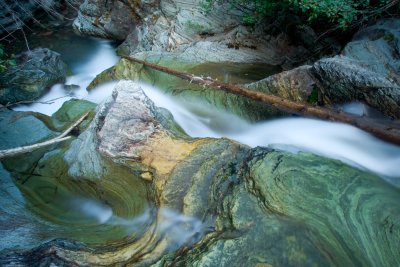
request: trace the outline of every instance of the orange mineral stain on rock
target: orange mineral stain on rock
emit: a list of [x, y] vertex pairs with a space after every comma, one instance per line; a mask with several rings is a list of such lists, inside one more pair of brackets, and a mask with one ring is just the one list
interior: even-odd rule
[[156, 132], [151, 138], [147, 140], [145, 147], [140, 151], [140, 158], [142, 163], [156, 170], [156, 183], [157, 189], [162, 189], [163, 186], [166, 180], [177, 164], [181, 162], [200, 144], [204, 142], [204, 139], [192, 140], [194, 141], [178, 140], [173, 138], [165, 132]]

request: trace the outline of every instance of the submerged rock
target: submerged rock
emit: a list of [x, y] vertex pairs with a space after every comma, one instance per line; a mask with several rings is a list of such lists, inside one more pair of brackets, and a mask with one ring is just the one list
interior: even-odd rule
[[68, 67], [61, 59], [59, 54], [46, 48], [39, 48], [25, 52], [16, 56], [17, 65], [8, 67], [6, 71], [0, 74], [0, 104], [14, 103], [20, 101], [27, 101], [35, 99], [43, 95], [53, 84], [65, 81], [66, 76], [68, 72]]

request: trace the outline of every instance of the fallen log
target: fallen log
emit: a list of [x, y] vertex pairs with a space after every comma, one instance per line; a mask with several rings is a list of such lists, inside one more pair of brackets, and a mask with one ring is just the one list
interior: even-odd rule
[[20, 147], [4, 150], [0, 150], [0, 159], [4, 159], [3, 158], [15, 156], [34, 151], [34, 150], [53, 144], [57, 143], [62, 142], [71, 138], [71, 136], [66, 136], [76, 127], [88, 116], [89, 112], [87, 112], [82, 116], [67, 129], [61, 134], [49, 140], [43, 142], [30, 145], [26, 146]]
[[218, 81], [208, 77], [197, 76], [141, 60], [128, 56], [122, 56], [122, 58], [180, 78], [188, 81], [192, 83], [211, 87], [262, 102], [272, 106], [278, 109], [292, 114], [332, 121], [344, 123], [352, 125], [386, 141], [397, 144], [400, 144], [400, 124], [392, 122], [379, 122], [366, 117], [360, 117], [327, 107], [313, 106], [306, 103], [296, 102], [277, 96], [259, 92], [235, 85]]

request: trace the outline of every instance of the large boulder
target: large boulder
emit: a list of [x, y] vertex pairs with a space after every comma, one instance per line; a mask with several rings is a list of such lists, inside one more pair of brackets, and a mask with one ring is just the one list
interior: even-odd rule
[[356, 33], [352, 41], [347, 44], [340, 55], [319, 60], [310, 66], [306, 65], [268, 77], [257, 82], [249, 84], [248, 87], [263, 92], [275, 94], [285, 98], [297, 101], [333, 105], [343, 104], [354, 101], [360, 101], [388, 116], [400, 119], [400, 63], [399, 59], [400, 51], [399, 45], [400, 41], [400, 19], [390, 19], [381, 21]]
[[53, 85], [57, 83], [64, 82], [69, 70], [66, 64], [62, 60], [60, 54], [57, 53], [46, 48], [39, 48], [20, 54], [16, 56], [17, 65], [8, 67], [6, 71], [0, 74], [0, 103], [2, 104], [13, 103], [21, 101], [27, 101], [35, 99], [42, 95]]
[[79, 9], [78, 16], [75, 20], [73, 26], [76, 31], [82, 34], [99, 37], [122, 41], [126, 39], [127, 35], [132, 32], [138, 22], [139, 14], [134, 13], [133, 8], [134, 6], [138, 5], [137, 1], [118, 1], [96, 0], [85, 0]]
[[400, 118], [400, 74], [399, 70], [400, 64], [399, 58], [400, 52], [400, 20], [396, 19], [390, 19], [381, 21], [373, 26], [363, 29], [354, 36], [353, 41], [347, 44], [340, 56], [320, 60], [315, 63], [312, 69], [312, 73], [320, 85], [320, 92], [326, 103], [339, 103], [348, 102], [356, 100], [362, 101], [375, 108], [387, 115], [396, 118]]

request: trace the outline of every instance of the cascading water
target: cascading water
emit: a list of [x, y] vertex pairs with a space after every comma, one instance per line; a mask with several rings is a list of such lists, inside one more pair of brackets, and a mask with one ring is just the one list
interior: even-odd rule
[[[278, 119], [252, 124], [235, 115], [219, 109], [198, 99], [194, 102], [168, 96], [159, 89], [146, 84], [140, 84], [144, 91], [158, 106], [168, 109], [173, 115], [176, 122], [192, 137], [227, 137], [252, 147], [262, 146], [294, 152], [305, 151], [340, 160], [348, 164], [375, 172], [394, 184], [399, 185], [400, 172], [397, 168], [400, 164], [400, 147], [383, 142], [356, 128], [348, 125], [301, 118], [292, 118]], [[85, 99], [97, 103], [101, 102], [111, 95], [115, 82], [104, 84], [99, 86], [88, 93], [85, 89], [96, 75], [115, 64], [118, 59], [110, 42], [94, 39], [89, 39], [90, 45], [84, 43], [85, 52], [74, 57], [70, 51], [61, 54], [70, 56], [64, 59], [72, 69], [73, 75], [67, 78], [66, 85], [58, 84], [52, 87], [50, 91], [37, 102], [45, 102], [58, 98], [51, 105], [38, 103], [18, 106], [14, 110], [23, 111], [35, 111], [50, 115], [57, 111], [66, 100], [73, 98]], [[124, 229], [120, 236], [130, 235], [139, 229], [143, 229], [150, 219], [150, 208], [132, 218], [120, 216], [113, 208], [89, 196], [70, 196], [59, 201], [68, 205], [60, 209], [71, 212], [74, 221], [80, 220], [86, 224], [94, 223], [115, 231], [119, 229]], [[167, 234], [177, 248], [186, 243], [193, 241], [196, 235], [202, 235], [203, 227], [201, 221], [195, 218], [184, 216], [174, 211], [166, 209], [159, 209], [158, 225], [155, 230], [161, 235]], [[344, 110], [353, 114], [362, 115], [365, 111], [363, 104], [356, 103], [343, 106]], [[229, 72], [223, 74], [229, 76]]]
[[340, 160], [348, 164], [374, 172], [396, 184], [398, 179], [392, 178], [400, 178], [400, 147], [386, 143], [350, 125], [303, 118], [286, 118], [251, 124], [236, 116], [220, 110], [206, 103], [196, 102], [197, 103], [179, 101], [164, 94], [150, 85], [142, 84], [142, 87], [148, 96], [154, 101], [156, 105], [170, 110], [178, 124], [192, 137], [227, 137], [252, 147], [265, 146], [294, 152], [305, 151], [331, 158]]
[[[27, 105], [20, 105], [12, 109], [19, 111], [34, 111], [49, 115], [50, 115], [57, 111], [65, 101], [73, 98], [84, 99], [97, 103], [102, 102], [106, 97], [110, 95], [115, 83], [113, 82], [106, 83], [99, 86], [94, 90], [89, 92], [85, 89], [95, 77], [104, 70], [114, 65], [119, 59], [116, 55], [113, 47], [109, 41], [94, 39], [89, 39], [90, 49], [86, 52], [89, 53], [80, 59], [75, 57], [68, 57], [64, 59], [70, 67], [73, 74], [72, 76], [67, 77], [65, 84], [57, 84], [52, 87], [47, 94], [38, 99], [35, 103]], [[89, 40], [78, 38], [77, 41], [84, 41], [85, 46], [79, 43], [75, 43], [75, 47], [82, 48], [89, 46], [86, 44]], [[71, 52], [65, 52], [68, 56]]]

